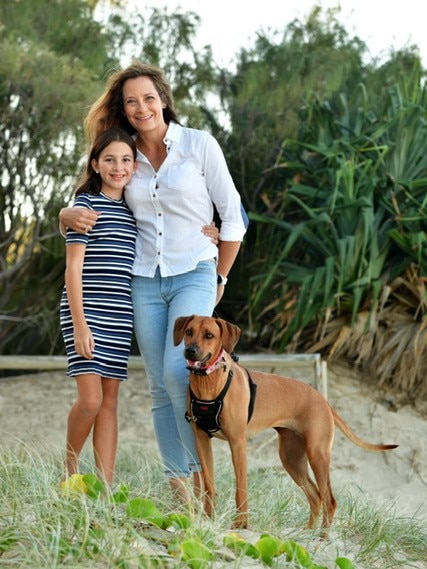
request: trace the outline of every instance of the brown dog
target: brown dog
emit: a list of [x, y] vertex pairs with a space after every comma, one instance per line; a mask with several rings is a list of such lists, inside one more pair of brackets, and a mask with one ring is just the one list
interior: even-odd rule
[[[393, 449], [399, 445], [372, 444], [359, 439], [318, 391], [304, 382], [272, 374], [246, 370], [237, 364], [230, 355], [240, 337], [240, 328], [219, 318], [192, 315], [178, 318], [174, 327], [174, 342], [176, 346], [184, 339], [184, 353], [189, 371], [189, 401], [187, 415], [195, 430], [197, 448], [202, 468], [205, 496], [204, 507], [207, 514], [212, 515], [215, 502], [214, 464], [211, 437], [227, 440], [230, 446], [236, 481], [236, 501], [237, 513], [233, 526], [243, 528], [248, 527], [247, 467], [246, 445], [247, 437], [273, 427], [279, 435], [279, 455], [284, 468], [305, 493], [310, 506], [310, 515], [307, 527], [312, 529], [323, 507], [322, 529], [331, 526], [337, 503], [331, 489], [330, 476], [330, 463], [335, 427], [339, 428], [350, 441], [366, 450], [381, 451]], [[309, 476], [308, 465], [310, 465], [315, 481]]]

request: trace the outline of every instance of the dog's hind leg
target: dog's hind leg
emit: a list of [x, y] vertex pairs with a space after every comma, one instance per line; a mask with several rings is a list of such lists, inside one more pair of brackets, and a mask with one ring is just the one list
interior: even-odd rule
[[297, 433], [288, 429], [282, 428], [276, 428], [279, 438], [278, 442], [280, 459], [285, 469], [296, 483], [302, 489], [308, 500], [310, 508], [310, 513], [309, 520], [307, 524], [307, 528], [313, 528], [320, 513], [322, 502], [321, 495], [317, 486], [310, 476], [308, 469], [308, 460], [306, 452], [305, 443], [302, 437]]
[[314, 449], [308, 448], [307, 451], [308, 455], [308, 459], [319, 489], [323, 510], [323, 514], [321, 528], [329, 528], [331, 524], [337, 507], [337, 503], [332, 491], [330, 476], [330, 452], [331, 451], [319, 448]]

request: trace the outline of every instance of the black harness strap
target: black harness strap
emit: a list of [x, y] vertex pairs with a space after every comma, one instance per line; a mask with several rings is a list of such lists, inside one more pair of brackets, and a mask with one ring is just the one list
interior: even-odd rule
[[[215, 400], [200, 400], [195, 397], [190, 387], [189, 389], [190, 397], [190, 413], [186, 412], [185, 417], [189, 422], [193, 421], [212, 438], [214, 432], [221, 430], [220, 416], [223, 406], [223, 400], [230, 386], [233, 376], [233, 371], [230, 369], [225, 386]], [[248, 423], [252, 416], [254, 408], [257, 387], [250, 376], [249, 372], [245, 370], [247, 372], [250, 390], [250, 400], [248, 408]]]
[[254, 383], [250, 375], [248, 370], [245, 368], [246, 374], [247, 372], [248, 377], [250, 392], [250, 400], [248, 410], [248, 424], [253, 414], [253, 412], [255, 403], [257, 387], [257, 384]]

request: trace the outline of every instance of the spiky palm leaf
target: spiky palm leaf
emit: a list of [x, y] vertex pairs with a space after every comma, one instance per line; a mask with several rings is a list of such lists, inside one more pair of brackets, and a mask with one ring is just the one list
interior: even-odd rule
[[380, 384], [400, 388], [410, 385], [412, 390], [425, 393], [427, 381], [424, 360], [424, 327], [425, 293], [422, 276], [427, 270], [426, 238], [427, 222], [426, 200], [427, 178], [427, 156], [424, 151], [427, 140], [427, 93], [420, 83], [414, 83], [410, 96], [397, 86], [390, 90], [382, 117], [372, 120], [363, 89], [364, 105], [353, 107], [342, 97], [343, 110], [338, 117], [327, 105], [314, 101], [307, 114], [311, 121], [299, 141], [285, 141], [283, 158], [277, 167], [294, 170], [293, 182], [273, 206], [274, 216], [251, 215], [263, 228], [256, 258], [261, 259], [253, 283], [250, 309], [268, 315], [264, 332], [276, 349], [320, 350], [331, 357], [345, 357], [370, 368], [377, 376]]

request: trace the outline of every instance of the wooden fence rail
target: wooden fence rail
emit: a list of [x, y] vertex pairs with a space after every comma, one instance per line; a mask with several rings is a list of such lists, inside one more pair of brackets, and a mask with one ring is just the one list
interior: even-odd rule
[[[313, 367], [314, 387], [320, 391], [327, 397], [327, 366], [326, 362], [321, 360], [320, 354], [316, 353], [314, 354], [282, 354], [278, 355], [270, 354], [245, 354], [239, 355], [239, 363], [244, 367], [257, 369], [260, 368], [265, 369], [267, 368], [273, 372], [277, 370], [282, 370], [286, 368], [311, 365]], [[39, 371], [45, 371], [66, 370], [67, 360], [65, 356], [29, 356], [21, 355], [11, 356], [0, 355], [0, 370], [7, 370], [26, 371], [30, 370]], [[144, 361], [142, 357], [138, 356], [131, 356], [129, 362], [129, 370], [139, 370], [144, 369]]]

